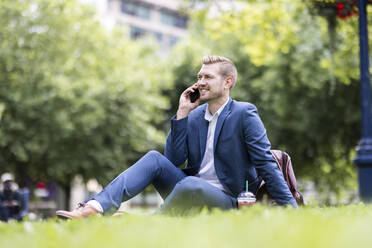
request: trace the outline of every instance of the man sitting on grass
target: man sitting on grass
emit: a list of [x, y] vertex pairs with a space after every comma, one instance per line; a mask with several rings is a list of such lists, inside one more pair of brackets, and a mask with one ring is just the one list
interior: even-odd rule
[[[148, 185], [153, 184], [155, 188], [165, 200], [159, 212], [176, 210], [181, 213], [191, 208], [201, 208], [205, 206], [209, 208], [232, 209], [237, 207], [237, 195], [244, 190], [246, 179], [249, 183], [249, 189], [254, 193], [258, 187], [259, 175], [265, 180], [268, 192], [279, 205], [290, 204], [294, 207], [298, 207], [270, 151], [270, 143], [255, 106], [249, 103], [232, 100], [229, 96], [231, 90], [235, 84], [237, 76], [237, 69], [230, 60], [221, 56], [204, 56], [202, 60], [203, 66], [197, 75], [198, 81], [187, 89], [181, 94], [177, 113], [171, 120], [171, 130], [167, 137], [164, 156], [155, 150], [149, 152], [133, 165], [118, 176], [98, 194], [90, 200], [73, 211], [56, 211], [57, 216], [68, 218], [82, 218], [95, 214], [103, 213], [119, 207], [121, 203], [133, 197], [144, 190]], [[193, 103], [190, 98], [198, 90], [200, 95]], [[185, 169], [178, 169], [187, 159], [187, 165]], [[200, 106], [200, 102], [206, 102]]]
[[16, 220], [21, 221], [22, 217], [21, 212], [24, 207], [24, 202], [20, 193], [18, 190], [18, 185], [14, 182], [14, 178], [12, 174], [8, 173], [4, 173], [1, 178], [2, 183], [0, 193], [0, 221]]

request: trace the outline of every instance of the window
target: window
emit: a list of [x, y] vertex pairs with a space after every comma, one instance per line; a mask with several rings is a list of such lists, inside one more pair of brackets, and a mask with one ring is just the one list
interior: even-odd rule
[[164, 24], [181, 28], [186, 28], [187, 24], [187, 17], [176, 14], [171, 13], [163, 10], [162, 12], [161, 10], [161, 22]]
[[162, 33], [156, 32], [153, 33], [153, 34], [155, 38], [156, 38], [158, 42], [162, 42], [163, 38], [163, 37]]
[[130, 1], [126, 0], [122, 0], [121, 3], [121, 11], [126, 14], [136, 16], [145, 19], [149, 19], [150, 17], [150, 8], [147, 6], [140, 3]]
[[132, 26], [130, 26], [130, 38], [133, 39], [137, 39], [146, 34], [146, 30], [138, 27]]
[[171, 36], [170, 39], [170, 46], [174, 46], [180, 39], [179, 38], [175, 36]]

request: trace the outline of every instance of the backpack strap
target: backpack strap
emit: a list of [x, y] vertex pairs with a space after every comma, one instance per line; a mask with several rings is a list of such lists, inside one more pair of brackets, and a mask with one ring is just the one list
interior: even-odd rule
[[282, 172], [285, 180], [288, 181], [286, 180], [288, 176], [287, 175], [287, 163], [286, 156], [285, 152], [281, 151], [281, 153], [282, 159], [281, 157], [282, 163]]

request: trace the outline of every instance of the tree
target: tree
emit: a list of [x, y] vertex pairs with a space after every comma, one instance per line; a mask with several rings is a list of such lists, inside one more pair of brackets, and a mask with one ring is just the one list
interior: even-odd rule
[[58, 0], [54, 1], [42, 0], [28, 1], [6, 0], [0, 2], [0, 157], [1, 171], [11, 170], [15, 172], [22, 185], [26, 179], [54, 181], [68, 187], [73, 175], [80, 174], [86, 179], [96, 177], [101, 183], [105, 183], [126, 168], [146, 150], [159, 146], [164, 141], [164, 132], [156, 128], [164, 119], [163, 110], [167, 105], [167, 99], [160, 94], [162, 89], [167, 87], [167, 74], [161, 59], [154, 52], [155, 48], [152, 41], [134, 42], [128, 40], [126, 33], [116, 29], [109, 31], [99, 24], [92, 9], [73, 0]]

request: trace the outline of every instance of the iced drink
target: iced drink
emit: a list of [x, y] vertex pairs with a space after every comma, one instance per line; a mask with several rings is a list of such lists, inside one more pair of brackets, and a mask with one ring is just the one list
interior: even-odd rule
[[245, 206], [250, 206], [254, 204], [255, 204], [256, 200], [255, 195], [252, 193], [248, 191], [244, 191], [240, 193], [237, 199], [238, 201], [238, 208], [241, 208]]

